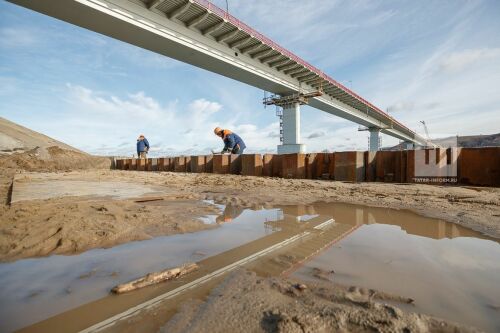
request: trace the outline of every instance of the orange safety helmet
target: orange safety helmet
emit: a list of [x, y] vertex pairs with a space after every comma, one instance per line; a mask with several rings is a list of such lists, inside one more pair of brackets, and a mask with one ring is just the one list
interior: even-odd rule
[[214, 130], [214, 134], [216, 135], [220, 135], [218, 134], [223, 130], [219, 127], [216, 127]]

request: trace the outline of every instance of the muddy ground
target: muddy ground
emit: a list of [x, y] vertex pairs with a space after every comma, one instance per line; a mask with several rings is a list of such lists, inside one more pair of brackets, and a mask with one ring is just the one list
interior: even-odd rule
[[327, 282], [305, 283], [298, 280], [278, 278], [260, 278], [252, 272], [241, 270], [230, 275], [217, 287], [213, 289], [206, 302], [194, 301], [185, 303], [177, 314], [162, 328], [161, 332], [285, 332], [293, 333], [312, 332], [477, 332], [474, 328], [470, 328], [421, 314], [404, 312], [393, 304], [411, 304], [413, 300], [380, 292], [370, 289], [337, 285]]
[[[140, 240], [162, 235], [195, 231], [218, 226], [203, 224], [198, 217], [218, 212], [213, 205], [200, 204], [200, 200], [211, 199], [218, 203], [251, 208], [261, 206], [268, 207], [291, 204], [307, 204], [319, 201], [351, 203], [411, 210], [426, 216], [438, 218], [476, 230], [495, 238], [500, 238], [500, 188], [447, 187], [412, 184], [351, 183], [313, 180], [298, 180], [227, 175], [136, 172], [109, 170], [110, 160], [58, 149], [47, 149], [50, 158], [40, 161], [36, 150], [0, 158], [0, 261], [55, 254], [73, 254], [98, 247], [109, 247], [134, 240]], [[264, 279], [246, 271], [229, 276], [218, 288], [214, 289], [206, 302], [194, 301], [183, 306], [179, 314], [164, 327], [164, 331], [265, 331], [270, 332], [373, 331], [468, 331], [468, 328], [423, 315], [407, 313], [384, 302], [409, 303], [405, 298], [353, 287], [345, 287], [324, 283], [307, 284], [305, 288], [295, 286], [304, 282], [275, 278]], [[132, 198], [86, 197], [60, 197], [11, 203], [13, 178], [31, 172], [51, 172], [51, 177], [77, 181], [127, 182], [164, 188], [159, 195], [166, 204], [159, 206], [149, 206]], [[76, 157], [81, 162], [74, 164], [72, 157]]]
[[[195, 231], [210, 227], [197, 219], [201, 216], [217, 212], [213, 206], [199, 204], [199, 200], [212, 199], [218, 203], [244, 207], [284, 205], [301, 203], [306, 204], [318, 201], [351, 203], [411, 210], [426, 216], [438, 218], [470, 228], [495, 238], [500, 238], [500, 188], [488, 188], [445, 187], [413, 184], [350, 183], [327, 181], [248, 177], [228, 175], [136, 172], [100, 169], [76, 171], [59, 174], [64, 180], [129, 182], [163, 187], [168, 194], [162, 194], [165, 201], [171, 203], [160, 207], [152, 207], [129, 200], [119, 200], [108, 198], [68, 197], [18, 202], [2, 207], [0, 227], [0, 260], [8, 260], [53, 254], [71, 254], [97, 247], [108, 247], [133, 240], [141, 240], [156, 236]], [[4, 174], [3, 178], [2, 202], [7, 202], [12, 175]]]

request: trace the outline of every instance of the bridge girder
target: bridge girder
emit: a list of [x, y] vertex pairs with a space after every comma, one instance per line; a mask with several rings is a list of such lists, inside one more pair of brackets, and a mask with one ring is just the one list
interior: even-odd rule
[[[210, 7], [203, 0], [190, 0], [177, 5], [178, 1], [174, 0], [153, 1], [149, 0], [46, 0], [42, 1], [20, 0], [7, 0], [9, 1], [103, 34], [176, 59], [235, 79], [274, 93], [283, 94], [296, 92], [301, 89], [298, 78], [314, 77], [313, 73], [323, 78], [322, 85], [329, 93], [330, 84], [337, 86], [343, 93], [338, 95], [335, 90], [331, 90], [336, 99], [327, 95], [311, 99], [318, 102], [310, 105], [347, 119], [363, 124], [376, 126], [380, 123], [392, 124], [392, 129], [387, 131], [389, 135], [421, 144], [426, 141], [387, 114], [293, 54], [247, 26], [241, 23], [214, 6]], [[252, 37], [240, 45], [244, 57], [238, 57], [225, 41], [235, 36], [240, 30]], [[275, 62], [279, 59], [278, 54], [289, 58], [292, 63], [285, 63], [271, 67], [258, 61], [272, 55], [276, 55]], [[312, 88], [320, 86], [315, 82], [307, 80]], [[368, 119], [364, 116], [366, 110], [372, 110]], [[225, 32], [219, 36], [215, 35], [223, 27]], [[332, 107], [342, 111], [330, 112]], [[229, 43], [234, 46], [235, 40]]]

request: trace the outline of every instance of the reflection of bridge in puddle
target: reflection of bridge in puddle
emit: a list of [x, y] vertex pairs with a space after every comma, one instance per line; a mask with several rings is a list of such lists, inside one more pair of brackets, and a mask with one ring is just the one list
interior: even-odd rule
[[[117, 296], [111, 295], [55, 316], [26, 328], [24, 331], [77, 331], [90, 327], [89, 331], [99, 330], [109, 328], [118, 329], [123, 324], [128, 327], [130, 318], [139, 315], [147, 315], [148, 311], [141, 311], [159, 306], [167, 313], [172, 313], [175, 308], [181, 300], [204, 295], [227, 273], [239, 267], [255, 268], [259, 272], [266, 273], [259, 267], [268, 267], [268, 274], [278, 274], [289, 268], [299, 260], [303, 260], [355, 228], [355, 226], [336, 225], [331, 217], [317, 216], [302, 222], [285, 214], [284, 219], [280, 221], [278, 230], [261, 238], [217, 255], [210, 257], [199, 262], [200, 269], [193, 273], [178, 280], [144, 289], [128, 294]], [[281, 255], [298, 248], [302, 251], [293, 251], [293, 260], [286, 262], [275, 259]], [[264, 222], [271, 228], [278, 228], [273, 222]]]
[[[109, 296], [68, 311], [26, 328], [25, 331], [76, 331], [88, 328], [84, 331], [97, 331], [102, 330], [121, 331], [125, 330], [156, 331], [172, 315], [180, 302], [192, 298], [202, 298], [219, 282], [225, 274], [239, 267], [245, 267], [265, 276], [273, 276], [290, 273], [302, 263], [319, 253], [364, 224], [380, 223], [398, 225], [408, 233], [435, 238], [466, 236], [481, 237], [478, 233], [446, 222], [425, 218], [408, 212], [348, 205], [319, 204], [312, 206], [285, 206], [274, 212], [279, 215], [264, 224], [271, 233], [263, 237], [206, 259], [199, 262], [200, 269], [175, 281], [147, 288], [128, 294], [117, 296]], [[237, 217], [242, 212], [226, 207], [224, 214], [226, 221]]]
[[[408, 234], [436, 239], [462, 237], [471, 237], [488, 239], [492, 239], [479, 233], [456, 224], [437, 219], [433, 219], [418, 215], [406, 210], [398, 210], [337, 203], [333, 204], [321, 203], [317, 203], [313, 205], [301, 205], [280, 207], [284, 215], [292, 219], [300, 220], [305, 216], [322, 216], [333, 218], [337, 224], [344, 224], [352, 226], [360, 226], [364, 224], [382, 224], [398, 226]], [[281, 221], [269, 222], [274, 225], [278, 225]]]

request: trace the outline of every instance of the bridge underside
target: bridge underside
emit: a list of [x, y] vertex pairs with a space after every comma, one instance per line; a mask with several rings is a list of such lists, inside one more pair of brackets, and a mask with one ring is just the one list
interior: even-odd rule
[[396, 120], [322, 72], [230, 15], [204, 0], [48, 0], [41, 1], [21, 0], [9, 0], [14, 3], [85, 28], [219, 74], [276, 94], [283, 95], [319, 89], [324, 91], [324, 95], [310, 99], [309, 105], [315, 108], [371, 128], [379, 128], [381, 132], [405, 141], [425, 145], [426, 140], [407, 128]]

